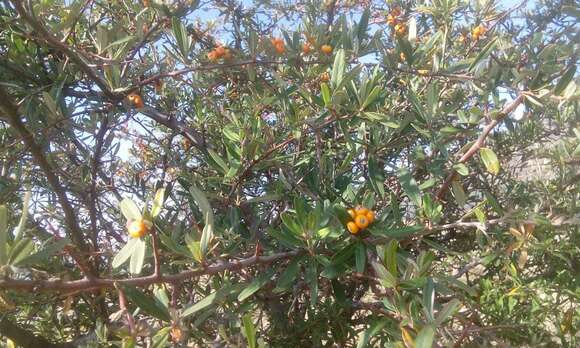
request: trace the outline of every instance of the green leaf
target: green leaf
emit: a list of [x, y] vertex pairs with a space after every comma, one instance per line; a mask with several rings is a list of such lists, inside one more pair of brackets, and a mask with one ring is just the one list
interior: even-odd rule
[[287, 228], [283, 228], [279, 229], [269, 228], [268, 230], [268, 234], [280, 242], [287, 247], [292, 248], [302, 246], [302, 241], [296, 237], [296, 235], [291, 232]]
[[25, 223], [26, 223], [29, 210], [29, 204], [31, 196], [31, 191], [27, 190], [24, 195], [22, 209], [22, 214], [20, 218], [19, 223], [14, 232], [14, 240], [18, 240], [21, 236], [24, 229]]
[[375, 156], [370, 156], [368, 163], [368, 172], [371, 185], [375, 192], [382, 198], [385, 196], [384, 183], [384, 177], [383, 170], [375, 158]]
[[345, 69], [345, 49], [339, 49], [335, 56], [333, 67], [331, 73], [331, 83], [335, 91], [342, 81]]
[[127, 220], [137, 220], [142, 218], [142, 216], [141, 212], [137, 206], [131, 199], [127, 198], [124, 198], [120, 203], [120, 208], [122, 213]]
[[463, 207], [466, 203], [467, 199], [467, 197], [461, 184], [458, 180], [453, 180], [451, 184], [452, 191], [455, 198], [457, 202], [459, 207]]
[[318, 300], [318, 273], [317, 266], [316, 262], [311, 262], [306, 269], [305, 280], [308, 285], [310, 289], [310, 303], [311, 307], [316, 307]]
[[156, 318], [167, 322], [171, 321], [171, 318], [169, 312], [165, 306], [153, 297], [145, 294], [136, 288], [126, 286], [123, 290], [128, 299], [136, 305], [142, 310], [146, 313]]
[[479, 53], [476, 57], [472, 62], [468, 68], [468, 71], [472, 71], [473, 69], [479, 62], [487, 57], [495, 47], [497, 43], [497, 37], [494, 37]]
[[245, 338], [246, 337], [248, 344], [249, 348], [256, 348], [257, 344], [256, 337], [256, 329], [252, 321], [251, 315], [248, 313], [242, 317], [243, 329]]
[[381, 283], [385, 288], [394, 288], [397, 284], [398, 283], [397, 278], [393, 275], [381, 264], [377, 262], [373, 261], [371, 264]]
[[7, 223], [8, 219], [6, 206], [0, 204], [0, 266], [5, 265], [8, 259], [7, 251], [8, 247], [7, 242], [7, 233], [8, 235]]
[[160, 329], [152, 338], [152, 343], [151, 348], [163, 348], [167, 346], [167, 344], [169, 337], [171, 329], [171, 327], [167, 327]]
[[277, 283], [276, 287], [273, 291], [279, 293], [286, 291], [293, 285], [296, 278], [300, 270], [300, 258], [296, 258], [290, 262], [288, 266], [280, 276]]
[[132, 253], [130, 259], [130, 264], [129, 269], [131, 274], [136, 275], [141, 273], [144, 262], [146, 249], [146, 245], [145, 241], [139, 238], [135, 238], [135, 245]]
[[212, 230], [211, 225], [207, 224], [203, 229], [201, 238], [200, 243], [200, 248], [201, 254], [204, 258], [207, 253], [210, 245], [210, 243], [213, 237], [213, 233]]
[[188, 58], [190, 46], [190, 39], [187, 33], [185, 26], [181, 22], [179, 17], [176, 16], [172, 18], [172, 27], [174, 36], [177, 46], [179, 49], [183, 59], [188, 63]]
[[202, 262], [204, 258], [204, 254], [203, 254], [201, 249], [200, 242], [195, 240], [191, 235], [192, 234], [186, 234], [185, 237], [186, 246], [187, 246], [192, 256], [196, 261], [200, 263]]
[[442, 309], [438, 312], [435, 320], [435, 324], [438, 326], [442, 325], [446, 320], [457, 312], [461, 306], [461, 302], [457, 299], [453, 299], [445, 304]]
[[208, 152], [211, 158], [219, 167], [222, 171], [222, 175], [223, 173], [227, 173], [230, 169], [228, 165], [226, 163], [221, 157], [218, 153], [211, 149], [208, 149]]
[[469, 173], [469, 171], [466, 165], [462, 163], [458, 163], [454, 165], [453, 164], [453, 169], [457, 171], [457, 173], [458, 173], [463, 176], [467, 176]]
[[361, 41], [365, 38], [368, 27], [369, 20], [370, 16], [370, 9], [366, 8], [362, 14], [359, 22], [357, 28], [357, 36], [359, 41]]
[[355, 261], [356, 269], [358, 273], [364, 273], [365, 268], [366, 264], [366, 249], [365, 245], [361, 242], [356, 243], [355, 254]]
[[203, 216], [205, 220], [205, 224], [213, 225], [214, 221], [214, 216], [213, 211], [209, 202], [204, 193], [199, 189], [195, 186], [193, 184], [190, 188], [190, 193], [194, 199]]
[[397, 275], [398, 271], [397, 261], [397, 257], [398, 241], [396, 240], [391, 240], [388, 245], [386, 249], [386, 252], [385, 263], [389, 272], [393, 275]]
[[371, 324], [369, 328], [359, 334], [357, 341], [357, 348], [363, 348], [367, 346], [371, 338], [382, 330], [389, 322], [388, 320], [379, 320], [375, 321]]
[[375, 86], [371, 91], [361, 106], [360, 110], [363, 111], [377, 99], [380, 94], [381, 90], [381, 87], [377, 86]]
[[45, 242], [43, 248], [39, 251], [20, 260], [17, 264], [20, 266], [38, 264], [42, 264], [46, 263], [49, 258], [62, 250], [66, 245], [71, 242], [67, 239], [62, 239], [56, 240], [52, 237]]
[[194, 314], [199, 311], [204, 309], [211, 305], [223, 297], [223, 295], [229, 290], [226, 285], [225, 287], [213, 292], [201, 300], [189, 307], [184, 310], [181, 314], [181, 318], [185, 318]]
[[495, 153], [491, 149], [482, 147], [479, 151], [480, 155], [481, 158], [488, 172], [494, 175], [498, 174], [500, 170], [500, 164], [498, 159]]
[[29, 256], [34, 249], [34, 245], [31, 239], [27, 238], [23, 238], [15, 242], [10, 251], [8, 262], [9, 264], [18, 265], [20, 261], [24, 259]]
[[273, 272], [271, 269], [270, 271], [261, 275], [257, 277], [245, 288], [239, 293], [237, 299], [241, 302], [248, 298], [258, 291], [266, 284], [269, 282]]
[[432, 346], [435, 332], [433, 327], [430, 325], [426, 325], [428, 326], [423, 327], [415, 339], [415, 348], [431, 348]]
[[421, 194], [417, 183], [409, 171], [405, 168], [400, 168], [398, 171], [398, 177], [403, 189], [409, 198], [415, 205], [417, 207], [421, 207]]
[[413, 226], [407, 226], [400, 228], [373, 228], [369, 230], [373, 235], [384, 236], [394, 238], [402, 238], [416, 233], [424, 230], [424, 227], [419, 225], [415, 225]]
[[560, 95], [564, 92], [574, 77], [577, 69], [576, 64], [572, 64], [561, 77], [554, 89], [554, 94], [559, 96]]
[[151, 217], [154, 218], [160, 213], [163, 207], [165, 192], [165, 188], [161, 188], [156, 191], [151, 210]]
[[131, 256], [136, 246], [136, 244], [139, 239], [135, 238], [133, 238], [129, 240], [128, 241], [123, 247], [115, 256], [112, 261], [112, 266], [113, 268], [117, 268], [126, 262]]
[[429, 322], [433, 322], [433, 310], [435, 295], [435, 286], [432, 278], [429, 277], [423, 289], [423, 307], [425, 311], [426, 317]]
[[323, 82], [321, 85], [321, 90], [322, 96], [324, 103], [325, 107], [330, 107], [331, 103], [331, 97], [330, 90], [327, 84]]

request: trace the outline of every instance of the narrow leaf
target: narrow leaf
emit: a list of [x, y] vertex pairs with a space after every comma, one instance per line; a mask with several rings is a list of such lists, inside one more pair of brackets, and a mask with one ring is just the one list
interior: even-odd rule
[[256, 348], [257, 344], [256, 337], [256, 329], [252, 321], [251, 315], [248, 313], [243, 316], [242, 320], [244, 332], [244, 336], [246, 337], [248, 344], [249, 348]]
[[112, 268], [117, 268], [121, 265], [125, 263], [131, 256], [132, 255], [136, 245], [136, 243], [138, 239], [133, 238], [129, 240], [128, 241], [122, 249], [117, 253], [113, 259], [112, 264]]
[[135, 238], [135, 245], [130, 260], [130, 273], [134, 275], [140, 274], [144, 263], [146, 247], [146, 243], [141, 239]]
[[136, 305], [146, 313], [160, 320], [169, 322], [171, 318], [169, 313], [162, 303], [158, 302], [155, 298], [142, 292], [134, 287], [124, 287], [123, 290], [128, 299]]
[[417, 207], [421, 207], [421, 194], [417, 183], [409, 171], [405, 168], [400, 168], [398, 171], [398, 177], [403, 189], [409, 198]]
[[142, 215], [139, 209], [135, 203], [130, 199], [128, 198], [124, 198], [120, 203], [120, 208], [122, 213], [127, 220], [134, 220], [141, 219]]
[[428, 326], [423, 327], [419, 333], [418, 334], [415, 340], [415, 347], [418, 348], [431, 348], [432, 346], [435, 332], [432, 326], [430, 325], [426, 325]]

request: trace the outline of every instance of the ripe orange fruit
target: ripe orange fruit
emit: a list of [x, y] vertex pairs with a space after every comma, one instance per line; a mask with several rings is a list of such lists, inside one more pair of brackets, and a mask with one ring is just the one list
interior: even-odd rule
[[356, 215], [366, 215], [369, 211], [370, 210], [364, 207], [360, 206], [356, 208], [355, 209]]
[[396, 25], [398, 21], [396, 16], [391, 13], [387, 15], [387, 17], [386, 21], [388, 25], [392, 26]]
[[368, 218], [369, 224], [373, 223], [375, 219], [375, 215], [373, 211], [369, 210], [366, 215], [367, 220]]
[[129, 235], [133, 238], [140, 238], [144, 236], [148, 233], [149, 229], [149, 225], [146, 221], [142, 219], [137, 219], [139, 220], [134, 220], [129, 223], [128, 226], [128, 231]]
[[330, 74], [327, 72], [325, 72], [320, 75], [320, 81], [323, 82], [328, 82], [330, 79]]
[[144, 107], [144, 103], [142, 99], [138, 94], [132, 93], [127, 96], [128, 101], [136, 108], [139, 109]]
[[278, 42], [274, 47], [277, 53], [279, 54], [283, 54], [285, 51], [285, 46], [283, 42]]
[[394, 30], [396, 35], [401, 35], [405, 34], [405, 33], [407, 29], [405, 24], [403, 23], [399, 23], [394, 26]]
[[207, 55], [209, 61], [213, 62], [217, 61], [219, 57], [218, 56], [216, 52], [214, 51], [210, 51]]
[[358, 228], [362, 229], [366, 228], [369, 224], [369, 221], [366, 215], [357, 215], [354, 222]]
[[218, 58], [219, 58], [223, 57], [226, 51], [226, 49], [222, 46], [217, 46], [214, 50], [215, 53]]
[[474, 39], [474, 40], [478, 40], [485, 34], [487, 30], [484, 26], [480, 24], [472, 30], [472, 35]]
[[312, 48], [312, 47], [309, 42], [302, 44], [302, 52], [306, 55], [307, 55], [311, 52]]
[[348, 212], [351, 217], [354, 220], [355, 219], [357, 214], [356, 213], [354, 209], [348, 209]]
[[322, 45], [321, 48], [321, 50], [323, 53], [328, 55], [332, 53], [333, 49], [331, 45]]
[[347, 223], [347, 227], [348, 231], [352, 234], [357, 234], [360, 230], [356, 223], [351, 221]]

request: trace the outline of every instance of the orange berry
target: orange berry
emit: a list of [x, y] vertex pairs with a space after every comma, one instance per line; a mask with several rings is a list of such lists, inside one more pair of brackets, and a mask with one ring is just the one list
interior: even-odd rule
[[404, 53], [402, 52], [401, 51], [399, 56], [401, 61], [406, 61], [406, 57]]
[[397, 24], [398, 22], [397, 18], [396, 16], [392, 14], [388, 14], [387, 17], [386, 21], [388, 25], [393, 26]]
[[356, 215], [366, 215], [368, 213], [369, 209], [366, 208], [361, 206], [357, 206], [359, 207], [355, 208]]
[[219, 57], [218, 56], [216, 52], [214, 51], [210, 51], [207, 55], [209, 61], [213, 62], [217, 61]]
[[137, 94], [132, 93], [127, 96], [128, 101], [136, 108], [139, 109], [144, 107], [144, 103], [141, 97]]
[[369, 224], [369, 221], [366, 215], [357, 215], [354, 222], [358, 228], [362, 229], [366, 228]]
[[355, 219], [357, 214], [356, 213], [354, 209], [348, 209], [348, 212], [351, 217], [354, 220]]
[[285, 51], [285, 46], [283, 42], [279, 42], [281, 43], [277, 43], [274, 47], [277, 53], [279, 54], [283, 54]]
[[321, 48], [321, 50], [323, 53], [328, 55], [332, 53], [333, 49], [331, 45], [322, 45]]
[[302, 44], [302, 52], [306, 55], [307, 55], [311, 52], [312, 48], [312, 47], [309, 42]]
[[485, 34], [487, 30], [483, 25], [479, 25], [472, 30], [472, 35], [475, 41], [476, 40], [477, 40]]
[[373, 211], [369, 210], [366, 215], [367, 220], [368, 218], [369, 224], [373, 223], [375, 219], [375, 215]]
[[405, 24], [403, 23], [399, 23], [394, 26], [394, 30], [396, 35], [401, 35], [405, 34], [405, 33], [407, 29]]
[[327, 72], [325, 72], [320, 75], [320, 81], [323, 82], [328, 82], [330, 79], [330, 74]]
[[220, 58], [224, 56], [225, 52], [226, 52], [224, 47], [222, 46], [218, 46], [214, 49], [215, 55], [216, 53], [217, 58]]
[[352, 234], [357, 234], [360, 230], [356, 223], [351, 221], [349, 222], [348, 222], [346, 226], [347, 226], [348, 231]]
[[129, 235], [133, 238], [140, 238], [144, 236], [148, 233], [149, 229], [149, 225], [146, 221], [142, 219], [137, 219], [139, 220], [134, 220], [129, 223], [128, 226], [128, 231]]
[[145, 7], [149, 7], [150, 5], [150, 4], [149, 0], [143, 0], [143, 6]]

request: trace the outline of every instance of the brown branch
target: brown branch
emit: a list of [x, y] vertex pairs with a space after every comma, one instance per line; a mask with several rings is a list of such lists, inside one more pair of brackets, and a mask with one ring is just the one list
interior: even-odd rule
[[7, 122], [15, 129], [29, 149], [34, 159], [46, 175], [46, 178], [54, 191], [63, 210], [65, 221], [69, 231], [69, 235], [74, 244], [83, 251], [89, 251], [80, 227], [77, 220], [75, 211], [68, 199], [65, 191], [54, 171], [52, 166], [45, 157], [43, 149], [36, 142], [31, 132], [25, 126], [18, 114], [18, 110], [10, 95], [0, 85], [0, 109], [3, 113], [0, 118]]
[[146, 106], [142, 109], [138, 111], [146, 116], [163, 125], [179, 133], [185, 137], [195, 145], [200, 150], [205, 153], [207, 150], [207, 145], [201, 133], [182, 122], [173, 117], [164, 114], [149, 106]]
[[[475, 142], [460, 158], [457, 163], [463, 163], [469, 160], [483, 145], [490, 132], [508, 115], [516, 109], [523, 101], [524, 95], [520, 93], [513, 101], [506, 105], [504, 107], [500, 112], [488, 125], [484, 127], [483, 131]], [[452, 182], [456, 178], [457, 173], [453, 168], [436, 195], [437, 200], [442, 200]]]
[[116, 284], [120, 285], [139, 286], [146, 286], [158, 283], [167, 283], [176, 284], [192, 278], [204, 275], [211, 275], [223, 272], [229, 270], [236, 270], [252, 266], [258, 264], [269, 264], [275, 261], [291, 258], [304, 252], [298, 249], [293, 251], [283, 252], [265, 256], [254, 256], [243, 259], [226, 262], [220, 262], [201, 268], [181, 272], [176, 274], [156, 276], [155, 274], [148, 276], [125, 279], [105, 279], [99, 278], [87, 279], [89, 278], [71, 281], [64, 281], [60, 279], [38, 280], [22, 280], [8, 279], [0, 280], [0, 289], [12, 289], [24, 291], [58, 291], [62, 292], [81, 291], [85, 291], [102, 288], [113, 288]]

